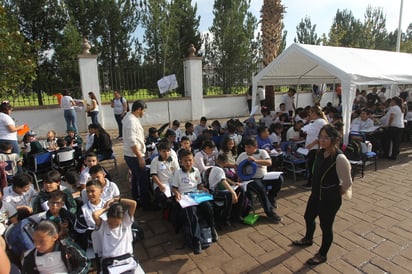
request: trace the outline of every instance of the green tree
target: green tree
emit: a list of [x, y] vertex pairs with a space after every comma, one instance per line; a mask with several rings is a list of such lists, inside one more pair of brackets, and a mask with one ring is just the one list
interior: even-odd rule
[[254, 33], [256, 29], [257, 20], [248, 10], [250, 6], [250, 0], [215, 0], [213, 10], [214, 17], [213, 24], [209, 29], [212, 36], [211, 42], [208, 49], [209, 60], [213, 60], [210, 66], [214, 68], [217, 74], [215, 78], [220, 81], [224, 93], [230, 93], [233, 86], [243, 85], [243, 79], [249, 79], [253, 68], [256, 63], [254, 56], [258, 47], [254, 42]]
[[355, 19], [351, 11], [345, 10], [341, 11], [338, 9], [335, 16], [333, 23], [330, 29], [328, 42], [327, 43], [328, 45], [333, 46], [350, 47], [359, 48], [361, 44], [362, 36], [362, 24], [359, 19]]
[[316, 33], [316, 24], [312, 25], [310, 18], [310, 17], [306, 16], [296, 27], [296, 31], [297, 37], [294, 38], [294, 42], [297, 43], [306, 44], [319, 45], [321, 41], [321, 40]]
[[4, 6], [0, 5], [0, 57], [0, 98], [7, 98], [11, 100], [16, 97], [16, 95], [30, 87], [33, 81], [36, 77], [36, 65], [34, 52], [37, 50], [38, 45], [25, 41], [24, 37], [19, 30], [17, 20], [13, 15], [8, 13]]
[[364, 17], [362, 37], [360, 41], [360, 47], [370, 49], [388, 49], [388, 36], [386, 28], [386, 18], [384, 14], [382, 8], [373, 8], [370, 6], [368, 6], [365, 13]]

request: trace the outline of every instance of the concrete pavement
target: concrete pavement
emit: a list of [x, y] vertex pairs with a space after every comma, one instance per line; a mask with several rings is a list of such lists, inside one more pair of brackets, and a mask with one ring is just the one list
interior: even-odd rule
[[[262, 209], [257, 210], [261, 217], [254, 226], [238, 224], [218, 230], [220, 240], [199, 255], [194, 255], [190, 249], [181, 249], [183, 242], [182, 233], [176, 235], [171, 224], [163, 220], [160, 212], [145, 212], [138, 210], [137, 219], [144, 228], [145, 239], [137, 244], [135, 253], [146, 273], [356, 273], [411, 273], [412, 265], [412, 150], [411, 144], [403, 143], [400, 158], [396, 161], [378, 159], [378, 171], [374, 171], [371, 165], [367, 169], [364, 178], [355, 177], [352, 200], [344, 200], [341, 208], [337, 215], [334, 226], [334, 242], [329, 252], [327, 262], [315, 267], [307, 267], [304, 262], [313, 256], [318, 249], [321, 241], [319, 225], [316, 231], [313, 246], [306, 248], [291, 247], [291, 241], [302, 237], [305, 231], [303, 215], [309, 192], [300, 187], [304, 182], [303, 177], [297, 182], [293, 182], [292, 176], [287, 176], [286, 182], [280, 193], [277, 212], [284, 218], [281, 224], [272, 224], [265, 218]], [[130, 196], [130, 190], [127, 181], [127, 168], [123, 160], [121, 143], [116, 140], [114, 146], [118, 161], [119, 173], [113, 180], [119, 185], [124, 196]]]

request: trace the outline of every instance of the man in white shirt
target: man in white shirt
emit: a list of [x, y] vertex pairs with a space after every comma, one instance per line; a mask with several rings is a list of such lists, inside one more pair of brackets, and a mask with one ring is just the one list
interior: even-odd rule
[[295, 99], [294, 95], [296, 94], [296, 90], [292, 88], [289, 88], [288, 92], [283, 97], [283, 101], [285, 104], [286, 111], [287, 111], [290, 117], [292, 117], [295, 110], [295, 105], [294, 101]]
[[151, 203], [151, 197], [148, 176], [146, 169], [145, 153], [146, 151], [144, 130], [139, 119], [142, 118], [146, 110], [147, 106], [145, 102], [140, 100], [138, 100], [133, 103], [132, 108], [130, 113], [127, 113], [123, 120], [123, 145], [124, 159], [132, 174], [131, 182], [132, 184], [132, 196], [136, 201], [139, 200], [141, 205], [144, 210], [153, 210], [160, 209]]

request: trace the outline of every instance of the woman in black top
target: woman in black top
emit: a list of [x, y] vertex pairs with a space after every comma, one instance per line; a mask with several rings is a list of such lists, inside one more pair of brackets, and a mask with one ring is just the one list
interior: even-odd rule
[[319, 216], [321, 231], [322, 229], [322, 243], [318, 252], [315, 256], [306, 262], [310, 265], [316, 265], [327, 261], [327, 253], [333, 241], [333, 222], [342, 202], [341, 196], [346, 193], [352, 184], [350, 163], [344, 155], [338, 148], [340, 139], [338, 131], [331, 125], [324, 125], [321, 130], [318, 137], [320, 149], [316, 154], [313, 167], [312, 184], [312, 191], [308, 201], [304, 216], [306, 225], [306, 233], [303, 239], [291, 242], [293, 245], [302, 246], [308, 246], [312, 245], [316, 225], [315, 220], [317, 216]]
[[97, 154], [98, 158], [98, 161], [102, 161], [111, 158], [113, 153], [112, 144], [112, 142], [109, 134], [98, 124], [90, 124], [88, 128], [92, 131], [90, 132], [95, 134], [94, 137], [93, 143], [92, 145], [86, 153], [86, 154], [91, 151], [93, 151]]

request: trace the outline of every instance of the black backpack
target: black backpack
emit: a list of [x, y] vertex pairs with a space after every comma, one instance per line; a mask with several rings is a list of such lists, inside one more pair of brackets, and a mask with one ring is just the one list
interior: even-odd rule
[[349, 144], [346, 147], [344, 154], [348, 159], [349, 160], [356, 161], [360, 161], [362, 158], [362, 147], [360, 141], [355, 140], [351, 140]]
[[121, 101], [123, 104], [123, 101], [126, 101], [126, 107], [127, 105], [126, 111], [129, 112], [130, 110], [129, 104], [127, 100], [123, 97], [121, 97]]

